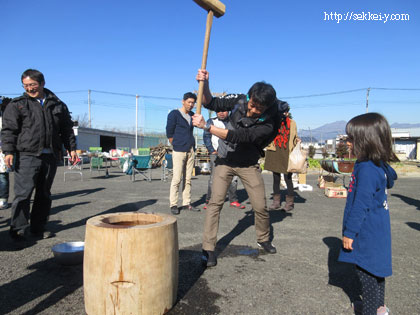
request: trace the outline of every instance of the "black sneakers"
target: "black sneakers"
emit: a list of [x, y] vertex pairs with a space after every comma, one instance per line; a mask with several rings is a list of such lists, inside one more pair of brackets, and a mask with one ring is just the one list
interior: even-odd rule
[[210, 251], [202, 250], [202, 264], [207, 267], [213, 267], [217, 265], [217, 259], [214, 251]]
[[172, 206], [170, 209], [172, 214], [177, 215], [181, 214], [180, 213], [180, 211], [177, 206]]
[[45, 231], [31, 231], [30, 234], [32, 238], [40, 240], [42, 239], [46, 239], [54, 237], [56, 234], [54, 232], [47, 230], [43, 230]]
[[29, 235], [28, 234], [25, 229], [19, 230], [15, 230], [11, 228], [10, 227], [9, 233], [10, 237], [15, 241], [26, 241]]
[[194, 207], [191, 205], [184, 205], [186, 206], [182, 206], [182, 210], [185, 210], [197, 212], [202, 211], [198, 208]]
[[[181, 207], [181, 210], [186, 210], [196, 212], [202, 211], [198, 208], [196, 208], [190, 205], [186, 205]], [[177, 215], [181, 214], [180, 213], [180, 209], [176, 206], [172, 206], [170, 209], [172, 214]]]
[[9, 232], [10, 237], [15, 241], [39, 240], [55, 237], [55, 233], [47, 230], [41, 231], [31, 231], [28, 229], [15, 230], [11, 228]]
[[275, 254], [277, 252], [275, 247], [272, 245], [270, 241], [266, 241], [264, 242], [257, 242], [258, 246], [264, 250], [266, 252], [271, 254]]

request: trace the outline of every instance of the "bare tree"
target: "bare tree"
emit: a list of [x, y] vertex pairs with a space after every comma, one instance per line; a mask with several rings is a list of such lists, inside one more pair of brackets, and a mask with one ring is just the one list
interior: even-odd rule
[[84, 113], [83, 116], [77, 115], [74, 120], [78, 122], [78, 126], [88, 128], [89, 126], [89, 121], [87, 113]]
[[339, 158], [344, 158], [349, 156], [348, 149], [347, 145], [343, 142], [339, 142], [336, 148], [336, 156]]
[[308, 156], [311, 158], [313, 158], [316, 152], [315, 147], [312, 145], [310, 145], [309, 148]]

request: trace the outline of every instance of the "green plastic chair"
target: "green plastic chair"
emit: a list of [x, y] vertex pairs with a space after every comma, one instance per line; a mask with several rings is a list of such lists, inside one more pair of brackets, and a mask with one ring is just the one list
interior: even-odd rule
[[90, 162], [90, 170], [91, 174], [93, 169], [100, 171], [103, 166], [104, 159], [101, 157], [91, 157]]
[[102, 147], [89, 147], [89, 152], [94, 153], [102, 152]]
[[134, 168], [133, 166], [131, 178], [134, 183], [135, 180], [135, 175], [138, 174], [144, 177], [147, 181], [151, 182], [151, 171], [152, 165], [151, 156], [149, 155], [144, 155], [140, 156], [133, 156], [131, 160], [136, 162], [136, 164]]
[[138, 156], [150, 156], [150, 148], [138, 148]]

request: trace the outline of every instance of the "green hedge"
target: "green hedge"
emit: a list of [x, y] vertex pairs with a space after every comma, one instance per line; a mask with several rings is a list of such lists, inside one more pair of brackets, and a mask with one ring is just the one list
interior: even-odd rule
[[320, 160], [311, 158], [308, 158], [308, 164], [309, 168], [320, 168]]

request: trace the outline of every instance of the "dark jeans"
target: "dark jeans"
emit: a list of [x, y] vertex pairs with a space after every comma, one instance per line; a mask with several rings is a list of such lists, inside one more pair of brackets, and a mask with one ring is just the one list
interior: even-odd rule
[[[210, 177], [208, 183], [208, 191], [206, 199], [207, 203], [211, 198], [212, 187], [213, 181], [213, 176], [215, 165], [215, 161], [217, 157], [217, 155], [215, 154], [211, 154], [210, 157], [210, 172], [211, 170]], [[238, 176], [234, 176], [228, 190], [228, 195], [229, 201], [230, 203], [239, 201], [238, 200], [237, 194]]]
[[[283, 174], [287, 189], [287, 195], [292, 196], [294, 196], [294, 190], [293, 186], [292, 177], [293, 173], [286, 173], [288, 174]], [[279, 173], [273, 172], [273, 193], [276, 194], [280, 194], [280, 190], [281, 174]]]
[[5, 173], [0, 173], [0, 199], [2, 199], [6, 201], [7, 203], [9, 196], [9, 173], [7, 172]]
[[[14, 182], [14, 188], [15, 198], [12, 205], [11, 214], [11, 229], [16, 230], [26, 229], [30, 225], [31, 232], [43, 232], [48, 219], [51, 207], [51, 188], [56, 172], [57, 167], [55, 157], [51, 154], [43, 154], [39, 156], [16, 155]], [[35, 195], [31, 213], [30, 210], [30, 201], [32, 193], [35, 188]]]

